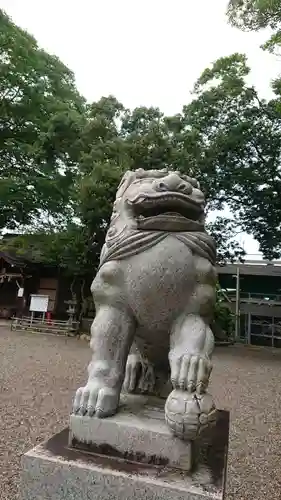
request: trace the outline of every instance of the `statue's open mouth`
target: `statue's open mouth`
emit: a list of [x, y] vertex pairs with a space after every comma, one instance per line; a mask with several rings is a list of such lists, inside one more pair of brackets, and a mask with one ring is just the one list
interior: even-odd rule
[[179, 193], [160, 193], [150, 196], [140, 194], [132, 200], [127, 201], [132, 209], [139, 228], [146, 229], [180, 231], [191, 230], [190, 223], [198, 224], [202, 217], [204, 212], [204, 206], [191, 199], [189, 196]]

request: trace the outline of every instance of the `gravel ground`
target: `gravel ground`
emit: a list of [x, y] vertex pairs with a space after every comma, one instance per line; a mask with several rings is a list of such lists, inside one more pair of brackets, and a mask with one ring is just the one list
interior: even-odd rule
[[[35, 445], [66, 426], [72, 397], [75, 389], [85, 382], [87, 364], [90, 358], [90, 350], [87, 344], [76, 339], [11, 332], [1, 325], [0, 330], [0, 473], [1, 481], [0, 500], [16, 500], [19, 480], [21, 455]], [[227, 500], [264, 500], [267, 496], [271, 500], [281, 500], [281, 454], [280, 447], [281, 415], [281, 391], [279, 383], [281, 371], [281, 350], [253, 349], [242, 347], [217, 348], [215, 353], [211, 389], [218, 406], [231, 411], [231, 426], [228, 477], [228, 489]]]

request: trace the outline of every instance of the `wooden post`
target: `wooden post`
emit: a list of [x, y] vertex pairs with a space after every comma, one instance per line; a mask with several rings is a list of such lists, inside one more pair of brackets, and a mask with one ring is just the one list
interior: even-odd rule
[[248, 313], [248, 319], [247, 336], [247, 342], [250, 346], [251, 342], [251, 315], [252, 317], [251, 313]]
[[239, 265], [237, 265], [236, 278], [236, 294], [235, 313], [235, 339], [236, 343], [239, 340], [240, 336], [240, 270]]
[[21, 268], [22, 277], [21, 275], [20, 282], [20, 287], [18, 283], [18, 289], [21, 288], [24, 290], [23, 296], [21, 297], [17, 297], [17, 311], [16, 313], [17, 317], [21, 318], [23, 315], [26, 303], [25, 292], [25, 276], [23, 271]]

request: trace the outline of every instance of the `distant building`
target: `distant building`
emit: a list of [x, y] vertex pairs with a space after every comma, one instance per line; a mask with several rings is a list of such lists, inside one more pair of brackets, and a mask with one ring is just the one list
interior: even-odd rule
[[[257, 345], [281, 347], [281, 261], [270, 262], [259, 260], [249, 260], [244, 263], [236, 263], [218, 267], [219, 282], [225, 293], [225, 302], [236, 315], [236, 341]], [[0, 256], [0, 317], [10, 318], [14, 315], [29, 315], [30, 294], [40, 294], [49, 296], [48, 310], [54, 318], [67, 319], [68, 301], [72, 299], [73, 277], [64, 275], [58, 268], [34, 263], [30, 259], [8, 252], [1, 251]], [[92, 301], [90, 299], [88, 309], [83, 309], [83, 319], [87, 329], [92, 320], [94, 313]], [[85, 295], [90, 297], [90, 288], [91, 276], [85, 285]], [[24, 290], [23, 296], [18, 296], [20, 287]]]
[[[9, 250], [9, 252], [4, 251], [0, 251], [0, 318], [10, 318], [14, 316], [30, 315], [29, 308], [32, 294], [46, 295], [49, 297], [48, 304], [48, 312], [54, 317], [60, 319], [68, 319], [67, 308], [68, 308], [67, 301], [72, 300], [72, 295], [71, 291], [73, 278], [63, 275], [57, 267], [44, 265], [34, 262], [26, 257], [19, 256]], [[22, 288], [22, 294], [18, 292]]]
[[281, 261], [276, 261], [272, 262], [260, 260], [248, 260], [243, 263], [228, 264], [218, 268], [220, 285], [225, 291], [228, 298], [228, 305], [236, 315], [236, 340], [250, 344], [277, 347], [281, 347]]

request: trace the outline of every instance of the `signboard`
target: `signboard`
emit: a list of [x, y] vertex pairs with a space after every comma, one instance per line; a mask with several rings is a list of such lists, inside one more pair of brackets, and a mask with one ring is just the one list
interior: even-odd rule
[[20, 287], [18, 290], [18, 297], [21, 298], [24, 296], [24, 288]]
[[32, 312], [40, 312], [44, 313], [48, 311], [49, 296], [45, 295], [37, 295], [33, 294], [32, 296], [31, 294], [30, 308], [28, 309]]

